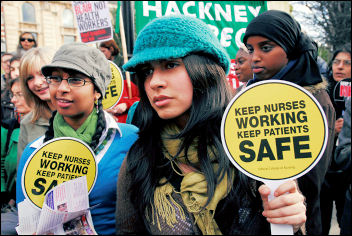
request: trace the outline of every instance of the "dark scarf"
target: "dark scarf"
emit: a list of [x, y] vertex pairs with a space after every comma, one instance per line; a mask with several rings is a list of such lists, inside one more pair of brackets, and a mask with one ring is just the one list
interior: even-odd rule
[[[284, 12], [275, 10], [271, 10], [261, 14], [252, 20], [248, 26], [243, 40], [246, 45], [248, 37], [253, 36], [262, 36], [267, 38], [278, 44], [279, 46], [283, 48], [287, 55], [289, 62], [280, 72], [271, 79], [285, 80], [303, 86], [313, 85], [322, 82], [322, 80], [317, 62], [316, 63], [317, 55], [317, 44], [301, 31], [301, 28], [298, 22], [293, 19], [290, 15]], [[248, 82], [247, 86], [258, 81], [255, 77]]]

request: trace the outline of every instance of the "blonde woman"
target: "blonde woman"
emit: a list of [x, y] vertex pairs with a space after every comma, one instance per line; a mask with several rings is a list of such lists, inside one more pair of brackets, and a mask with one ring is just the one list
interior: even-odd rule
[[49, 87], [44, 77], [41, 72], [41, 67], [51, 62], [55, 51], [45, 48], [33, 48], [24, 54], [21, 60], [20, 67], [20, 80], [25, 99], [32, 108], [33, 110], [22, 119], [21, 123], [20, 134], [19, 138], [17, 158], [17, 163], [19, 163], [22, 153], [27, 144], [41, 136], [46, 132], [51, 114], [55, 109], [51, 102], [50, 98]]

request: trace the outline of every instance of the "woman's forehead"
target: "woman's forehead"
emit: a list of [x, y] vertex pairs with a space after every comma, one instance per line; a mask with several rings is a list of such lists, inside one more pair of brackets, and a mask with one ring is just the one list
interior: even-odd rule
[[277, 43], [272, 40], [264, 36], [260, 35], [252, 35], [254, 36], [249, 36], [247, 41], [247, 45], [251, 45], [251, 43], [262, 44], [271, 43], [275, 43], [275, 44]]
[[14, 81], [11, 86], [11, 91], [13, 88], [16, 89], [21, 90], [20, 84], [19, 80], [15, 81]]
[[29, 35], [32, 39], [33, 38], [31, 34], [27, 33], [23, 33], [25, 34], [22, 34], [22, 38], [24, 36], [28, 37]]
[[341, 58], [351, 58], [351, 54], [348, 52], [342, 51], [338, 53], [337, 53], [335, 57], [336, 58], [340, 57]]
[[169, 58], [165, 59], [161, 59], [149, 61], [144, 63], [139, 66], [140, 67], [144, 67], [153, 65], [160, 64], [171, 61], [182, 61], [182, 58]]
[[236, 58], [244, 57], [245, 58], [251, 57], [251, 55], [250, 54], [245, 52], [246, 51], [240, 50], [239, 50], [236, 55]]

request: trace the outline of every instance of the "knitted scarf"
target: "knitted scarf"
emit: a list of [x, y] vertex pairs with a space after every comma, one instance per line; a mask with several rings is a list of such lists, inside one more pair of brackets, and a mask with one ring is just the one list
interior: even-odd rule
[[[216, 208], [219, 201], [226, 197], [231, 188], [232, 184], [228, 181], [226, 172], [223, 179], [217, 184], [213, 198], [205, 208], [202, 208], [208, 200], [207, 189], [207, 182], [203, 173], [197, 172], [195, 171], [184, 175], [179, 173], [174, 169], [175, 172], [184, 176], [181, 182], [180, 193], [184, 204], [189, 212], [193, 214], [197, 225], [204, 235], [220, 235], [222, 234], [214, 218]], [[176, 209], [178, 209], [181, 219], [185, 220], [184, 213], [182, 207], [177, 204], [171, 195], [173, 191], [176, 192], [171, 183], [167, 183], [155, 189], [154, 196], [154, 204], [152, 204], [153, 224], [156, 215], [159, 230], [161, 230], [158, 215], [171, 227], [177, 222], [176, 215]], [[177, 139], [170, 139], [170, 136], [180, 132], [176, 125], [170, 125], [165, 127], [161, 135], [165, 149], [164, 152], [164, 156], [170, 160], [176, 155], [183, 140]], [[196, 164], [199, 162], [197, 152], [197, 144], [198, 140], [194, 140], [188, 151], [187, 156], [191, 163]], [[178, 162], [186, 164], [184, 149], [172, 164]], [[208, 148], [208, 152], [211, 159], [212, 160], [216, 160], [216, 156]], [[214, 161], [212, 166], [215, 173], [218, 169], [218, 163]], [[166, 178], [162, 178], [159, 183], [166, 183]]]
[[71, 137], [76, 138], [83, 141], [89, 145], [91, 144], [92, 140], [92, 138], [96, 130], [96, 129], [98, 117], [95, 106], [92, 112], [81, 126], [76, 130], [75, 130], [68, 124], [66, 122], [61, 114], [57, 113], [54, 119], [53, 128], [54, 126], [54, 138], [63, 137]]

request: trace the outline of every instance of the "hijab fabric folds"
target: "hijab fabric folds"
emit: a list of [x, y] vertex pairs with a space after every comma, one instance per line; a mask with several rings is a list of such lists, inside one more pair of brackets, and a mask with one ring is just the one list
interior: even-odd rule
[[[299, 23], [288, 14], [284, 12], [275, 10], [271, 10], [261, 14], [252, 20], [248, 26], [244, 37], [243, 41], [247, 46], [247, 41], [250, 36], [262, 36], [271, 40], [280, 46], [286, 52], [289, 62], [293, 61], [289, 68], [282, 68], [286, 72], [281, 74], [277, 79], [288, 81], [303, 86], [313, 85], [322, 82], [322, 80], [317, 62], [317, 44], [313, 41], [305, 34], [301, 30]], [[252, 84], [255, 80], [253, 81], [249, 81], [248, 85]]]

